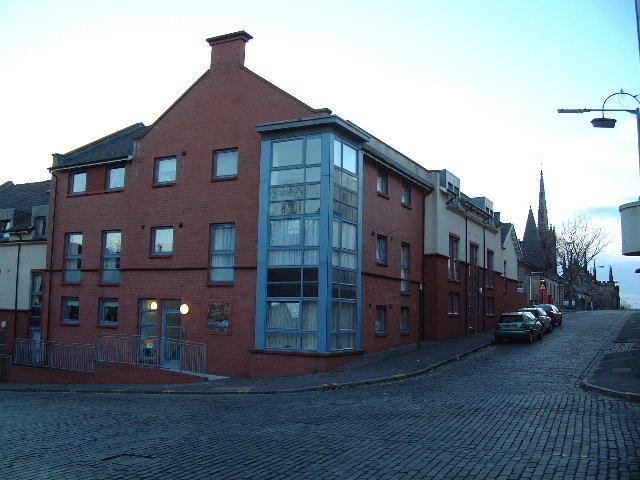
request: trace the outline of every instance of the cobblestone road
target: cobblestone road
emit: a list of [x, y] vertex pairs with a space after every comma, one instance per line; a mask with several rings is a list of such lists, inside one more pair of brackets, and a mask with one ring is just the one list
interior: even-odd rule
[[223, 396], [125, 395], [0, 392], [0, 479], [414, 479], [640, 479], [640, 405], [581, 391], [575, 386], [617, 325], [618, 313], [591, 314], [573, 314], [560, 328], [534, 344], [497, 344], [427, 375], [403, 381], [349, 390], [279, 395]]

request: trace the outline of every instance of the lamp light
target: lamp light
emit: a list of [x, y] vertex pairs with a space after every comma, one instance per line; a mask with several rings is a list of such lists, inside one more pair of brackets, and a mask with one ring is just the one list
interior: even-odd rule
[[156, 310], [158, 309], [158, 305], [157, 301], [153, 300], [149, 303], [149, 308], [152, 310]]
[[181, 304], [179, 310], [182, 315], [185, 315], [189, 313], [189, 306], [185, 303], [186, 304]]

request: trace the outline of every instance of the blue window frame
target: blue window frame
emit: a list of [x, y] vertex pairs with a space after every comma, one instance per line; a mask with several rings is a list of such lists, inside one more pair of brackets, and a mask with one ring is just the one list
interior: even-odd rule
[[29, 339], [40, 340], [42, 313], [43, 281], [43, 272], [32, 272], [31, 275], [30, 307], [29, 318]]
[[215, 224], [211, 226], [211, 242], [210, 257], [209, 282], [229, 283], [234, 281], [235, 249], [236, 226], [232, 223], [226, 224]]
[[80, 282], [81, 278], [82, 257], [83, 235], [82, 233], [67, 233], [65, 241], [65, 262], [63, 278], [64, 282]]
[[175, 156], [171, 157], [159, 158], [155, 159], [155, 163], [154, 184], [161, 185], [173, 184], [176, 182], [177, 174], [177, 160]]
[[101, 281], [104, 283], [118, 283], [120, 280], [120, 266], [122, 235], [121, 230], [116, 230], [112, 231], [104, 231], [103, 236], [102, 265], [101, 274]]
[[113, 326], [118, 324], [118, 313], [119, 303], [117, 298], [99, 298], [99, 325], [108, 325]]
[[79, 172], [70, 174], [69, 191], [70, 194], [75, 194], [82, 193], [86, 192], [87, 186], [87, 172]]
[[172, 255], [174, 246], [173, 243], [174, 232], [172, 227], [155, 227], [151, 229], [151, 255]]
[[122, 167], [115, 167], [107, 169], [106, 190], [116, 190], [123, 189], [125, 185], [125, 167], [121, 166]]
[[223, 178], [232, 178], [238, 175], [238, 149], [230, 149], [226, 150], [214, 151], [213, 177], [214, 179]]
[[401, 245], [401, 283], [401, 293], [409, 293], [409, 289], [410, 283], [409, 279], [410, 253], [410, 248], [409, 244], [403, 243]]
[[79, 312], [80, 302], [78, 297], [63, 297], [62, 302], [62, 323], [67, 324], [78, 324], [80, 320], [79, 317]]

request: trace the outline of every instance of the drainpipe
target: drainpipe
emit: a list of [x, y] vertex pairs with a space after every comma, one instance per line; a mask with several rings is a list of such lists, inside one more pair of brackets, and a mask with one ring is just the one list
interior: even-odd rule
[[18, 248], [16, 264], [15, 284], [14, 307], [13, 335], [14, 343], [16, 336], [17, 332], [18, 312], [18, 299], [19, 285], [20, 263], [20, 259], [22, 239], [22, 235], [18, 232], [14, 232], [15, 235], [18, 236]]
[[41, 339], [48, 342], [50, 334], [50, 320], [52, 280], [53, 253], [54, 249], [55, 233], [55, 203], [57, 199], [58, 187], [58, 177], [51, 169], [50, 172], [53, 178], [54, 189], [53, 196], [53, 202], [50, 202], [50, 210], [49, 215], [50, 219], [46, 222], [50, 225], [50, 236], [47, 237], [47, 244], [49, 251], [48, 267], [45, 271], [47, 272], [47, 304], [46, 327], [44, 338], [42, 338], [42, 327], [41, 330]]

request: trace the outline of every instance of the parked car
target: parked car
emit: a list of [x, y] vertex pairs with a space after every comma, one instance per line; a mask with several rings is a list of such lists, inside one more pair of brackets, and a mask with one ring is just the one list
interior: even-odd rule
[[541, 304], [539, 305], [533, 305], [536, 307], [542, 308], [552, 320], [554, 324], [554, 328], [562, 325], [563, 315], [560, 311], [555, 305], [551, 304]]
[[545, 332], [551, 332], [554, 326], [553, 322], [543, 309], [538, 307], [528, 307], [526, 308], [519, 309], [519, 311], [524, 311], [532, 313], [540, 323], [542, 323]]
[[531, 344], [535, 338], [543, 339], [544, 329], [542, 325], [531, 312], [511, 312], [501, 314], [494, 333], [496, 342], [500, 342], [504, 340], [524, 340]]

